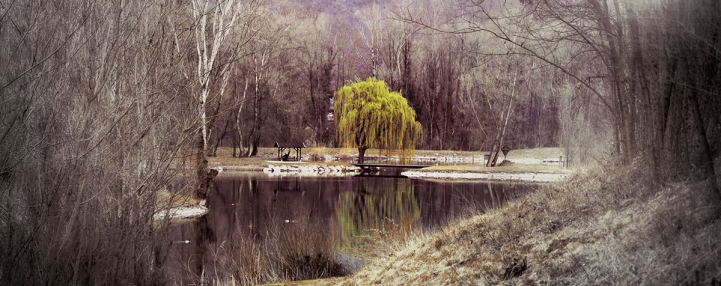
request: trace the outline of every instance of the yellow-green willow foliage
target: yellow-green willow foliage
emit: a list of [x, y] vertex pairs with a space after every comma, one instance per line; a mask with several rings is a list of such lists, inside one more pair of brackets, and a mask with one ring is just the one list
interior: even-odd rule
[[374, 78], [370, 78], [362, 82], [357, 82], [349, 86], [345, 86], [335, 93], [334, 104], [334, 115], [336, 126], [336, 135], [340, 143], [347, 148], [359, 148], [359, 162], [363, 163], [363, 157], [366, 149], [375, 148], [398, 151], [402, 159], [413, 155], [416, 146], [422, 135], [422, 125], [417, 121], [415, 112], [408, 104], [406, 99], [398, 92], [390, 92], [385, 82]]

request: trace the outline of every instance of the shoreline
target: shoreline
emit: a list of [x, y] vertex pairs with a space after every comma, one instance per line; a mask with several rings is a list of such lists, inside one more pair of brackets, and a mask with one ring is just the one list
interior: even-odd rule
[[[414, 179], [433, 179], [450, 180], [516, 182], [542, 183], [561, 182], [568, 179], [573, 171], [566, 169], [561, 169], [544, 165], [521, 165], [497, 167], [486, 167], [482, 165], [445, 165], [441, 166], [433, 166], [415, 170], [403, 171], [401, 175]], [[264, 161], [265, 165], [246, 166], [242, 165], [230, 165], [216, 166], [211, 168], [227, 175], [234, 173], [261, 173], [271, 177], [282, 176], [332, 177], [357, 175], [362, 172], [361, 168], [354, 166], [349, 163], [312, 162], [294, 162]]]
[[159, 192], [156, 203], [159, 207], [155, 212], [152, 219], [154, 224], [162, 223], [165, 219], [169, 219], [170, 225], [178, 224], [190, 221], [207, 214], [209, 210], [206, 205], [206, 200], [198, 200], [186, 194], [188, 193], [178, 193], [172, 194], [166, 189]]
[[[440, 180], [481, 181], [543, 183], [563, 182], [569, 178], [573, 171], [557, 167], [559, 158], [554, 156], [562, 150], [558, 148], [541, 148], [514, 150], [514, 156], [507, 156], [511, 166], [484, 167], [483, 162], [483, 154], [488, 152], [417, 150], [415, 158], [419, 161], [433, 163], [451, 163], [447, 165], [437, 165], [416, 170], [408, 170], [400, 174], [412, 179]], [[303, 177], [339, 177], [359, 175], [362, 169], [344, 160], [352, 160], [358, 156], [352, 150], [327, 148], [309, 148], [308, 161], [281, 161], [275, 160], [273, 148], [263, 148], [257, 157], [237, 158], [231, 156], [229, 148], [220, 148], [218, 157], [209, 157], [209, 169], [217, 170], [220, 176], [232, 176], [236, 173], [246, 173], [263, 174], [270, 177], [298, 176]], [[159, 221], [170, 215], [171, 224], [182, 223], [205, 215], [209, 210], [200, 202], [186, 203], [173, 206], [169, 209], [162, 209], [155, 213], [153, 221]], [[375, 156], [369, 154], [368, 158], [393, 160], [398, 158], [385, 157], [379, 153]]]
[[541, 183], [560, 182], [568, 179], [568, 175], [560, 173], [551, 173], [529, 172], [518, 173], [496, 172], [457, 172], [429, 171], [424, 171], [422, 169], [419, 171], [410, 171], [402, 172], [401, 174], [410, 178], [417, 179], [429, 179], [452, 180], [461, 180], [474, 181], [481, 180], [485, 181], [516, 182]]
[[153, 221], [157, 221], [156, 222], [164, 220], [169, 215], [170, 225], [174, 224], [181, 223], [201, 217], [209, 212], [208, 208], [203, 205], [199, 204], [192, 206], [186, 206], [172, 207], [169, 209], [165, 209], [155, 213], [153, 216]]
[[[411, 171], [405, 171], [400, 174], [411, 179], [439, 180], [481, 181], [504, 182], [549, 183], [562, 182], [569, 178], [569, 173], [528, 172], [508, 172], [505, 167], [502, 171], [486, 170], [452, 170], [459, 167], [479, 168], [475, 165], [451, 165], [447, 166], [437, 166]], [[305, 177], [337, 177], [354, 176], [361, 173], [361, 168], [348, 164], [330, 164], [318, 162], [289, 162], [265, 161], [269, 163], [266, 167], [241, 165], [227, 166], [216, 166], [209, 169], [217, 170], [221, 174], [231, 176], [235, 173], [253, 173], [262, 174], [272, 177], [298, 176]], [[170, 216], [171, 224], [180, 223], [200, 217], [209, 212], [203, 200], [196, 204], [186, 204], [159, 211], [154, 214], [154, 221], [163, 220], [166, 216]]]

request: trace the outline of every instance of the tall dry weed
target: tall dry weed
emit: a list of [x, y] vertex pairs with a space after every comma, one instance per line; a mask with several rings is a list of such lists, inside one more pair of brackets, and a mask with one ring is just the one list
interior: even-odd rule
[[251, 285], [287, 281], [304, 280], [342, 276], [350, 273], [339, 259], [339, 253], [337, 252], [338, 234], [333, 231], [328, 231], [326, 225], [314, 222], [302, 221], [275, 222], [263, 238], [239, 234], [235, 236], [238, 240], [228, 246], [220, 256], [224, 256], [225, 264], [222, 271], [227, 271], [230, 277], [217, 278], [216, 281], [228, 281], [233, 285]]

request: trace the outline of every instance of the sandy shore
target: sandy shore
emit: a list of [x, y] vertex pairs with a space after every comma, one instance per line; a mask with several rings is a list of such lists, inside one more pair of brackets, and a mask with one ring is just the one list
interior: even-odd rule
[[166, 218], [166, 216], [170, 216], [170, 219], [173, 223], [189, 219], [200, 217], [208, 213], [207, 207], [200, 205], [196, 205], [194, 206], [187, 206], [175, 207], [168, 209], [160, 211], [154, 214], [153, 219], [156, 221], [160, 221]]

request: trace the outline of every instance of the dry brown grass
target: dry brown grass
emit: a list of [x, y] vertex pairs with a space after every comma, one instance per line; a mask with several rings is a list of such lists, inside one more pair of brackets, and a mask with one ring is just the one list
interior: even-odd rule
[[197, 199], [192, 196], [192, 192], [188, 191], [180, 192], [172, 192], [166, 189], [165, 189], [158, 192], [156, 199], [156, 206], [175, 208], [173, 207], [192, 206], [199, 204], [199, 199]]
[[[439, 285], [494, 284], [529, 285], [537, 284], [560, 285], [704, 285], [721, 281], [721, 268], [716, 261], [721, 261], [721, 220], [717, 219], [718, 204], [709, 203], [701, 185], [689, 183], [661, 187], [653, 184], [643, 162], [636, 162], [629, 166], [608, 166], [582, 171], [580, 175], [563, 184], [544, 186], [537, 192], [509, 204], [505, 207], [469, 218], [430, 234], [422, 235], [406, 243], [398, 250], [379, 259], [342, 283], [361, 285]], [[520, 266], [525, 260], [528, 268], [524, 270]], [[515, 271], [516, 277], [505, 277]]]
[[342, 264], [337, 253], [338, 237], [337, 233], [325, 231], [326, 225], [322, 224], [299, 221], [290, 223], [279, 223], [272, 226], [270, 232], [262, 235], [262, 237], [250, 237], [244, 234], [235, 235], [237, 239], [222, 249], [226, 270], [229, 276], [221, 280], [216, 280], [217, 284], [224, 285], [253, 285], [265, 283], [282, 283], [293, 281], [343, 276], [349, 274], [348, 270]]

